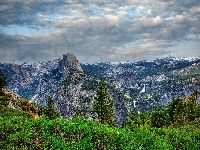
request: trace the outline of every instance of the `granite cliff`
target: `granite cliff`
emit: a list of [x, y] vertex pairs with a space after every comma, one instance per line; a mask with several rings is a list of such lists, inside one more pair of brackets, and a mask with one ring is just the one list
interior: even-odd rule
[[[8, 84], [8, 89], [16, 93], [21, 97], [29, 99], [38, 105], [46, 105], [46, 99], [50, 96], [52, 97], [55, 105], [63, 118], [69, 118], [73, 116], [78, 109], [84, 110], [87, 118], [91, 118], [95, 115], [92, 111], [92, 106], [91, 104], [96, 91], [99, 80], [93, 76], [85, 74], [82, 69], [80, 64], [75, 56], [68, 53], [63, 55], [63, 57], [55, 60], [41, 63], [24, 63], [20, 65], [18, 64], [0, 64], [0, 68], [3, 72], [7, 78]], [[114, 108], [116, 116], [116, 124], [121, 125], [127, 117], [128, 117], [129, 113], [124, 101], [123, 97], [117, 89], [113, 89], [109, 91], [111, 97], [114, 101]], [[116, 96], [117, 92], [119, 96]]]

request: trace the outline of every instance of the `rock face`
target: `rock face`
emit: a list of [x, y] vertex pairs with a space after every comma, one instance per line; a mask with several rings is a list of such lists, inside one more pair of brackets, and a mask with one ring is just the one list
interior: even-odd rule
[[83, 72], [83, 71], [78, 60], [77, 59], [73, 54], [67, 53], [68, 54], [63, 54], [63, 58], [60, 62], [59, 67], [60, 71], [64, 73], [66, 68], [70, 68], [75, 70], [78, 71]]
[[113, 98], [114, 102], [114, 106], [115, 116], [116, 114], [115, 120], [117, 124], [117, 125], [121, 126], [126, 120], [129, 115], [129, 112], [126, 105], [124, 101], [124, 97], [123, 97], [122, 93], [115, 89], [109, 89], [109, 93], [111, 97], [112, 100]]
[[[50, 96], [52, 97], [55, 105], [63, 118], [69, 118], [73, 116], [78, 109], [84, 110], [86, 118], [92, 118], [96, 115], [92, 111], [92, 104], [93, 98], [97, 89], [99, 79], [84, 73], [78, 61], [74, 55], [68, 53], [63, 55], [63, 58], [59, 58], [55, 60], [43, 63], [37, 63], [29, 64], [25, 63], [21, 65], [11, 64], [0, 64], [0, 68], [6, 76], [8, 80], [8, 88], [12, 91], [16, 92], [20, 97], [24, 97], [29, 99], [38, 105], [46, 105], [46, 99]], [[110, 90], [109, 92], [114, 102], [114, 108], [116, 116], [116, 122], [119, 127], [128, 116], [128, 110], [126, 107], [122, 96], [114, 96], [120, 91], [114, 90]], [[15, 68], [21, 68], [19, 69], [9, 69], [14, 67]]]
[[[185, 57], [181, 58], [167, 57], [168, 58], [159, 59], [151, 61], [129, 62], [114, 62], [86, 64], [82, 64], [83, 71], [90, 75], [102, 78], [109, 83], [121, 91], [122, 91], [125, 101], [129, 108], [129, 109], [133, 109], [135, 101], [136, 101], [136, 109], [139, 111], [145, 110], [149, 110], [162, 107], [166, 105], [173, 99], [178, 97], [182, 97], [189, 96], [193, 90], [200, 90], [200, 86], [198, 86], [200, 82], [200, 58], [189, 58]], [[199, 99], [200, 102], [200, 96]]]
[[174, 98], [179, 97], [187, 96], [195, 89], [200, 90], [199, 84], [200, 80], [199, 78], [200, 74], [200, 59], [185, 59], [168, 58], [155, 60], [150, 62], [145, 61], [135, 62], [106, 63], [84, 64], [80, 65], [78, 61], [74, 55], [68, 53], [63, 55], [63, 57], [55, 60], [41, 63], [25, 63], [20, 65], [14, 64], [0, 64], [0, 68], [7, 78], [8, 84], [8, 89], [16, 93], [21, 97], [27, 98], [39, 105], [45, 105], [47, 97], [52, 95], [55, 104], [63, 118], [69, 118], [73, 116], [77, 109], [82, 109], [88, 118], [92, 118], [95, 114], [92, 113], [92, 103], [97, 87], [99, 80], [98, 78], [103, 78], [109, 84], [109, 93], [114, 102], [115, 117], [117, 125], [121, 125], [128, 116], [129, 114], [129, 110], [133, 109], [134, 105], [133, 101], [137, 101], [135, 109], [139, 111], [145, 110], [149, 110], [162, 107]]

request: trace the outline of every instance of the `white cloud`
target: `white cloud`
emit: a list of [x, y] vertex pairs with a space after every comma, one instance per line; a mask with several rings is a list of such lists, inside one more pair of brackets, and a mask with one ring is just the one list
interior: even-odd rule
[[[54, 49], [57, 53], [62, 52], [71, 52], [82, 58], [87, 55], [96, 58], [106, 53], [105, 60], [114, 59], [114, 58], [119, 59], [118, 56], [123, 55], [125, 60], [135, 55], [141, 57], [145, 54], [149, 55], [154, 54], [161, 54], [158, 52], [166, 48], [173, 47], [178, 42], [185, 40], [188, 35], [195, 35], [189, 40], [197, 40], [200, 33], [200, 4], [198, 0], [190, 0], [180, 1], [174, 0], [170, 1], [164, 0], [156, 1], [158, 0], [128, 0], [124, 1], [120, 0], [113, 1], [99, 0], [68, 0], [64, 1], [48, 0], [28, 0], [24, 1], [20, 0], [5, 0], [0, 3], [0, 20], [1, 40], [0, 50], [7, 49], [7, 53], [11, 52], [19, 45], [18, 51], [22, 50], [24, 58], [30, 52], [34, 53], [35, 49], [40, 50], [34, 55], [45, 54]], [[39, 30], [43, 28], [48, 29], [45, 33], [38, 32], [38, 35], [34, 34], [27, 37], [21, 31], [17, 32], [18, 36], [12, 36], [8, 35], [2, 30], [6, 27], [12, 27], [12, 25], [34, 27]], [[160, 44], [155, 44], [157, 40], [162, 41]], [[138, 48], [137, 42], [140, 40], [141, 44]], [[124, 57], [130, 54], [130, 57]]]

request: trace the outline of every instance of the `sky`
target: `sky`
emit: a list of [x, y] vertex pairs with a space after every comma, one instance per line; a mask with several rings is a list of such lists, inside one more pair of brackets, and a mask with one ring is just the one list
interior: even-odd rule
[[181, 57], [200, 57], [200, 0], [110, 0], [0, 0], [0, 62], [5, 63], [42, 62], [56, 59], [67, 53], [71, 53], [75, 55], [81, 63], [102, 62], [125, 61], [154, 60], [152, 59], [163, 58], [168, 56]]

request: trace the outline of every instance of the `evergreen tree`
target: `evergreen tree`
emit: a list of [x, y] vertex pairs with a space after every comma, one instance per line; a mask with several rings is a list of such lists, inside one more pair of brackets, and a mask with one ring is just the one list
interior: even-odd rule
[[47, 105], [44, 109], [43, 111], [44, 115], [51, 119], [56, 119], [54, 118], [60, 117], [58, 110], [54, 107], [54, 103], [52, 99], [52, 97], [48, 97], [47, 101]]
[[131, 110], [130, 113], [129, 117], [124, 123], [122, 126], [122, 127], [129, 126], [127, 127], [138, 125], [139, 124], [138, 121], [138, 115], [135, 109]]
[[173, 99], [172, 102], [169, 103], [165, 110], [165, 115], [167, 116], [169, 123], [170, 124], [174, 124], [175, 120], [174, 116], [175, 118], [175, 111], [177, 107], [181, 102], [182, 104], [182, 100], [179, 98], [175, 98], [177, 99]]
[[97, 113], [99, 122], [103, 124], [107, 124], [114, 125], [114, 116], [113, 101], [111, 100], [109, 95], [108, 92], [106, 84], [102, 79], [99, 83], [98, 88], [98, 89], [94, 98], [93, 109], [93, 111]]
[[85, 118], [86, 113], [85, 112], [83, 109], [79, 108], [78, 108], [75, 113], [74, 117], [80, 117]]
[[152, 111], [151, 116], [151, 126], [158, 128], [162, 127], [166, 124], [165, 123], [164, 117], [162, 113], [158, 111]]
[[148, 121], [148, 115], [146, 111], [142, 111], [139, 116], [138, 121], [140, 125], [143, 125], [147, 123]]
[[198, 97], [198, 96], [200, 93], [198, 90], [194, 90], [191, 95], [191, 97], [194, 97], [197, 101]]
[[179, 98], [177, 98], [177, 104], [174, 110], [174, 114], [173, 119], [174, 117], [174, 123], [176, 124], [180, 124], [184, 123], [187, 119], [185, 115], [186, 104], [184, 103], [183, 99]]
[[196, 117], [197, 119], [200, 113], [199, 110], [199, 105], [196, 98], [196, 94], [194, 91], [189, 97], [181, 98], [177, 98], [172, 101], [167, 107], [164, 111], [165, 113], [166, 118], [168, 118], [167, 121], [171, 122], [173, 124], [180, 124], [190, 122], [195, 120]]
[[7, 86], [6, 78], [3, 74], [1, 70], [0, 71], [0, 94], [2, 92], [2, 88]]
[[186, 105], [185, 108], [185, 114], [187, 118], [188, 121], [194, 121], [195, 119], [198, 115], [198, 108], [197, 95], [197, 91], [194, 91], [189, 97], [184, 99], [185, 105]]

